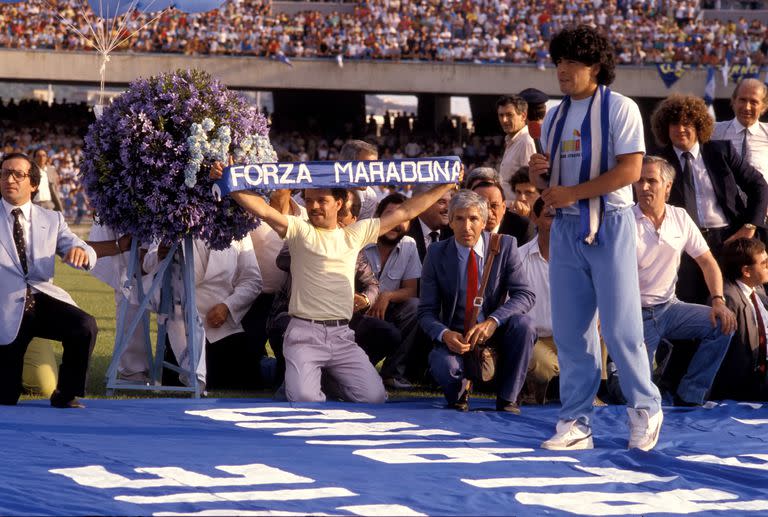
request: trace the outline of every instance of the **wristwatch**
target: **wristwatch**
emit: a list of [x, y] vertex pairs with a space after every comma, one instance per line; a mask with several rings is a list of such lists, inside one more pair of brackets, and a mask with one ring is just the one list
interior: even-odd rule
[[742, 226], [746, 229], [752, 231], [756, 230], [756, 226], [755, 225], [750, 223], [747, 223]]
[[720, 299], [724, 304], [726, 301], [723, 295], [721, 295], [717, 294], [719, 295], [714, 295], [710, 296], [710, 303], [716, 299]]

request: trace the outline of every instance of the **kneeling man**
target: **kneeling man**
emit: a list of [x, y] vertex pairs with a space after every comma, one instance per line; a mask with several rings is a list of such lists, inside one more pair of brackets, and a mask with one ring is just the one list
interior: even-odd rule
[[[497, 391], [496, 410], [519, 414], [517, 399], [524, 382], [536, 335], [534, 324], [526, 314], [534, 304], [534, 294], [523, 275], [516, 239], [502, 234], [499, 253], [494, 259], [485, 291], [479, 292], [484, 266], [488, 259], [490, 248], [490, 233], [484, 230], [488, 217], [488, 204], [486, 199], [472, 191], [463, 190], [453, 196], [449, 204], [449, 223], [455, 237], [432, 244], [429, 248], [423, 268], [419, 312], [419, 324], [436, 345], [430, 355], [430, 367], [433, 375], [442, 388], [450, 407], [464, 411], [468, 409], [468, 392], [470, 384], [465, 374], [464, 354], [477, 344], [487, 344], [496, 348], [498, 355], [496, 374]], [[482, 301], [476, 322], [471, 319], [475, 301]]]
[[[675, 405], [702, 405], [709, 393], [736, 326], [735, 316], [725, 305], [721, 272], [701, 232], [684, 209], [666, 204], [675, 175], [675, 169], [662, 158], [647, 156], [643, 159], [642, 176], [635, 186], [638, 202], [634, 209], [638, 231], [637, 254], [645, 342], [652, 369], [656, 349], [661, 339], [680, 340], [695, 339], [701, 342], [673, 398]], [[710, 293], [711, 307], [681, 302], [674, 296], [678, 270], [683, 250], [693, 258], [701, 269]]]
[[51, 397], [51, 405], [60, 408], [84, 407], [75, 398], [83, 395], [89, 357], [95, 343], [97, 332], [95, 318], [80, 309], [66, 292], [52, 283], [56, 254], [72, 267], [90, 269], [96, 264], [96, 252], [70, 231], [61, 214], [32, 204], [31, 199], [41, 180], [40, 168], [23, 153], [12, 153], [5, 156], [0, 163], [0, 189], [2, 196], [0, 208], [0, 301], [3, 309], [0, 315], [0, 404], [15, 405], [20, 397], [24, 355], [33, 336], [62, 342], [63, 354], [57, 387]]

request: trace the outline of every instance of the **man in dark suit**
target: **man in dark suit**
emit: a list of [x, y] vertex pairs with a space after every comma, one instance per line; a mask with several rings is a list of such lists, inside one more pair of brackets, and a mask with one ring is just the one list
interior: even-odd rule
[[32, 204], [31, 197], [38, 187], [41, 177], [39, 168], [29, 157], [21, 153], [10, 153], [0, 161], [0, 190], [2, 194], [0, 205], [0, 302], [4, 310], [0, 313], [0, 404], [15, 405], [20, 395], [24, 354], [33, 336], [61, 341], [64, 349], [57, 388], [51, 397], [51, 405], [60, 408], [82, 407], [75, 396], [83, 395], [89, 356], [95, 343], [97, 331], [95, 319], [78, 308], [67, 293], [52, 283], [56, 254], [73, 267], [90, 269], [96, 264], [96, 252], [70, 231], [61, 214]]
[[497, 182], [487, 181], [474, 182], [470, 189], [488, 200], [489, 208], [489, 217], [485, 228], [488, 232], [514, 236], [519, 246], [531, 241], [535, 235], [535, 228], [532, 222], [528, 218], [507, 210], [505, 195], [502, 186]]
[[[518, 414], [517, 398], [523, 385], [536, 336], [533, 322], [526, 314], [534, 302], [534, 294], [523, 277], [518, 251], [514, 239], [507, 236], [501, 237], [499, 254], [495, 257], [485, 292], [479, 292], [480, 281], [490, 251], [490, 234], [484, 230], [488, 217], [488, 204], [484, 198], [472, 191], [463, 190], [453, 196], [449, 205], [449, 221], [455, 237], [431, 245], [422, 271], [422, 285], [419, 309], [419, 324], [435, 345], [430, 355], [430, 367], [433, 375], [442, 388], [450, 407], [464, 411], [468, 409], [468, 390], [470, 385], [465, 375], [464, 354], [477, 344], [488, 344], [495, 347], [499, 356], [496, 371], [497, 394], [496, 409]], [[480, 305], [480, 313], [476, 321], [472, 321], [471, 312], [475, 303]]]
[[[448, 223], [448, 204], [451, 198], [452, 192], [449, 192], [444, 195], [434, 204], [417, 217], [410, 221], [409, 229], [407, 234], [415, 240], [420, 259], [423, 264], [428, 248], [432, 243], [447, 239], [452, 235]], [[427, 190], [428, 186], [422, 187], [416, 187], [414, 190], [414, 195]]]
[[713, 388], [713, 398], [753, 401], [758, 400], [768, 400], [768, 381], [766, 375], [766, 335], [768, 331], [768, 311], [765, 304], [765, 293], [762, 285], [768, 282], [768, 255], [764, 244], [756, 239], [738, 239], [729, 242], [723, 247], [721, 255], [724, 275], [726, 279], [724, 286], [724, 293], [728, 307], [735, 313], [737, 321], [737, 330], [731, 341], [727, 354], [722, 363]]
[[[703, 100], [697, 97], [675, 94], [662, 101], [652, 116], [653, 133], [658, 143], [665, 147], [659, 154], [675, 167], [676, 177], [670, 193], [669, 204], [684, 207], [699, 228], [716, 257], [723, 243], [740, 238], [750, 238], [764, 233], [766, 213], [768, 206], [768, 185], [761, 174], [738, 154], [729, 141], [710, 141], [714, 125]], [[677, 292], [680, 299], [692, 303], [706, 303], [708, 293], [699, 268], [692, 260], [686, 259], [681, 264]]]

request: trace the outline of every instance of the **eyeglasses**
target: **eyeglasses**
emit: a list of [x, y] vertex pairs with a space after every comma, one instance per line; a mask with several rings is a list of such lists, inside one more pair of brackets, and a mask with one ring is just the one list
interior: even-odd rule
[[30, 174], [23, 171], [18, 170], [6, 169], [2, 169], [0, 172], [0, 178], [6, 180], [13, 176], [16, 181], [21, 182], [26, 178], [30, 176]]

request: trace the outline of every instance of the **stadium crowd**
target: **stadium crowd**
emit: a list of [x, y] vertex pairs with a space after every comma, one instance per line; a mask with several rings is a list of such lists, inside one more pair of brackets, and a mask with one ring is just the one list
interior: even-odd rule
[[[650, 450], [656, 445], [663, 420], [662, 405], [701, 406], [709, 399], [768, 400], [768, 308], [763, 285], [768, 283], [767, 222], [768, 202], [768, 124], [759, 120], [768, 110], [768, 85], [754, 78], [740, 80], [731, 97], [734, 119], [713, 121], [702, 98], [674, 93], [660, 102], [650, 119], [655, 143], [646, 143], [639, 109], [633, 100], [607, 88], [615, 78], [616, 62], [607, 38], [586, 24], [557, 32], [549, 46], [565, 100], [546, 113], [547, 96], [533, 88], [497, 99], [496, 112], [502, 132], [495, 167], [480, 162], [493, 156], [474, 135], [462, 150], [476, 159], [459, 183], [386, 188], [275, 190], [267, 198], [245, 190], [229, 195], [264, 224], [225, 250], [210, 250], [201, 240], [194, 243], [196, 319], [168, 311], [166, 360], [183, 368], [164, 372], [163, 384], [190, 384], [192, 375], [209, 390], [277, 387], [277, 397], [298, 402], [322, 402], [328, 398], [381, 404], [388, 389], [410, 389], [416, 384], [436, 382], [451, 409], [468, 411], [472, 390], [495, 392], [495, 410], [520, 415], [522, 403], [562, 402], [555, 434], [541, 446], [553, 450], [592, 449], [592, 407], [607, 402], [627, 405], [630, 449]], [[29, 342], [34, 335], [62, 340], [65, 352], [51, 405], [62, 408], [80, 407], [89, 357], [97, 333], [95, 321], [52, 283], [54, 252], [70, 265], [87, 269], [115, 288], [115, 301], [121, 300], [125, 265], [119, 261], [132, 239], [96, 226], [87, 244], [71, 234], [58, 213], [37, 207], [49, 152], [34, 140], [54, 131], [47, 145], [61, 144], [59, 164], [75, 163], [76, 149], [55, 121], [16, 134], [0, 159], [4, 253], [0, 255], [0, 284], [7, 308], [0, 319], [0, 404], [17, 404]], [[433, 142], [418, 142], [418, 122], [399, 115], [379, 128], [370, 120], [366, 135], [385, 148], [356, 138], [314, 142], [300, 134], [274, 135], [283, 160], [318, 158], [362, 161], [431, 155], [464, 130], [445, 123]], [[142, 337], [134, 334], [120, 359], [119, 374], [124, 380], [148, 382], [150, 366]], [[171, 243], [144, 243], [143, 272], [148, 279], [157, 273]], [[199, 369], [192, 373], [187, 325], [195, 325], [201, 338]], [[276, 357], [275, 369], [263, 368], [268, 340]], [[179, 267], [171, 267], [175, 293], [183, 289]], [[27, 369], [54, 370], [56, 364], [27, 362]], [[221, 178], [223, 163], [210, 166], [210, 177]], [[137, 312], [136, 300], [127, 300], [128, 312]], [[35, 150], [31, 157], [18, 151], [20, 145]]]
[[[118, 35], [129, 37], [120, 51], [279, 57], [337, 57], [347, 59], [414, 60], [497, 63], [535, 63], [541, 65], [548, 59], [547, 47], [551, 36], [568, 24], [581, 23], [599, 27], [612, 37], [619, 64], [645, 64], [679, 62], [696, 66], [710, 64], [759, 62], [768, 49], [767, 27], [759, 21], [703, 19], [697, 0], [618, 1], [614, 0], [574, 0], [567, 2], [537, 2], [526, 0], [449, 1], [370, 0], [357, 2], [352, 13], [308, 11], [295, 14], [273, 13], [267, 0], [231, 0], [218, 10], [193, 15], [169, 10], [154, 20], [155, 14], [132, 15]], [[89, 50], [90, 23], [100, 31], [105, 22], [94, 18], [84, 0], [53, 0], [44, 3], [24, 2], [0, 5], [0, 47], [28, 49]]]

